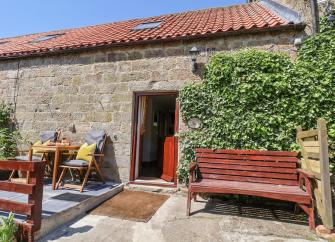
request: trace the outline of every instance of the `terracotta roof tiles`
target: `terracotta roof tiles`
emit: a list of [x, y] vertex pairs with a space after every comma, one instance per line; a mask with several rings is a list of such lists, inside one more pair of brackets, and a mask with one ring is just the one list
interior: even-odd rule
[[[78, 49], [91, 47], [112, 45], [118, 43], [135, 43], [141, 41], [167, 39], [174, 39], [180, 37], [195, 36], [199, 36], [230, 31], [269, 28], [288, 25], [288, 22], [275, 14], [261, 3], [251, 3], [247, 4], [221, 8], [217, 8], [194, 11], [160, 16], [150, 18], [138, 19], [73, 29], [54, 31], [28, 35], [11, 38], [0, 39], [0, 58], [26, 56], [51, 52]], [[134, 28], [140, 24], [150, 22], [156, 22], [161, 21], [160, 26], [152, 29], [134, 30]], [[39, 42], [35, 41], [37, 38], [59, 34], [57, 37]]]

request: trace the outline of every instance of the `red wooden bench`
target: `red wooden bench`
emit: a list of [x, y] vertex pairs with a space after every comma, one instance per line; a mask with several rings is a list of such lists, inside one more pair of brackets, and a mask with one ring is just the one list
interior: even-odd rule
[[234, 194], [264, 197], [297, 203], [309, 216], [309, 225], [313, 230], [315, 226], [314, 211], [311, 186], [311, 180], [312, 176], [303, 171], [298, 168], [297, 152], [275, 151], [232, 150], [196, 149], [196, 162], [190, 165], [190, 170], [189, 185], [187, 203], [187, 216], [190, 215], [192, 197], [195, 201], [197, 193], [222, 194]]
[[9, 171], [16, 170], [18, 171], [29, 172], [28, 184], [18, 183], [7, 181], [0, 181], [0, 191], [14, 192], [28, 195], [28, 203], [21, 202], [5, 199], [0, 198], [0, 210], [28, 216], [27, 217], [27, 221], [18, 224], [21, 231], [21, 241], [34, 241], [34, 232], [40, 229], [41, 225], [42, 207], [43, 188], [44, 166], [45, 166], [44, 162], [22, 161], [16, 161], [12, 160], [6, 161], [0, 160], [0, 170]]

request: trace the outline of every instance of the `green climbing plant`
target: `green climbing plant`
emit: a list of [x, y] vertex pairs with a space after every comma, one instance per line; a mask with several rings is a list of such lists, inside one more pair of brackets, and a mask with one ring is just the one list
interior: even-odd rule
[[11, 106], [6, 104], [2, 101], [0, 104], [0, 159], [3, 159], [15, 156], [17, 149], [17, 141], [20, 137], [19, 132], [14, 130], [14, 126], [11, 118], [12, 114], [12, 110]]
[[194, 160], [194, 149], [200, 147], [234, 149], [279, 150], [298, 150], [295, 139], [296, 127], [301, 124], [304, 129], [314, 128], [318, 117], [323, 117], [328, 121], [329, 135], [331, 142], [332, 161], [335, 148], [334, 141], [335, 135], [335, 29], [325, 25], [328, 23], [324, 20], [322, 27], [323, 32], [306, 40], [299, 49], [297, 58], [293, 63], [287, 55], [250, 49], [232, 53], [219, 53], [212, 57], [206, 67], [203, 83], [186, 85], [181, 92], [179, 97], [182, 118], [186, 121], [192, 118], [197, 118], [203, 123], [200, 130], [181, 132], [180, 137], [182, 152], [182, 156], [178, 171], [181, 182], [187, 181], [188, 164]]

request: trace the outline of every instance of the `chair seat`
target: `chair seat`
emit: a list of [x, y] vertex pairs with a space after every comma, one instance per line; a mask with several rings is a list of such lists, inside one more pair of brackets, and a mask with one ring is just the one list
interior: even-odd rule
[[[28, 156], [27, 155], [23, 155], [21, 156], [16, 156], [15, 159], [17, 160], [28, 161]], [[40, 161], [41, 159], [41, 157], [36, 156], [32, 156], [32, 160], [36, 161]]]
[[67, 166], [80, 167], [86, 167], [90, 164], [87, 161], [83, 160], [69, 160], [71, 161], [67, 161], [63, 163], [63, 166]]
[[308, 193], [300, 188], [299, 186], [294, 186], [282, 185], [259, 183], [255, 183], [235, 181], [221, 180], [206, 179], [202, 179], [202, 180], [191, 183], [191, 187], [192, 191], [200, 192], [203, 190], [208, 192], [208, 188], [209, 189], [213, 190], [213, 193], [220, 192], [228, 194], [231, 193], [236, 194], [256, 196], [266, 197], [283, 200], [282, 199], [294, 202], [297, 200], [304, 203], [308, 203], [310, 199]]

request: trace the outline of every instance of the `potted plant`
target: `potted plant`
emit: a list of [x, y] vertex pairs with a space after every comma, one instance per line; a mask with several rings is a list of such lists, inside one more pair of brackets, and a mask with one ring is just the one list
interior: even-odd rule
[[14, 214], [12, 213], [11, 212], [7, 218], [2, 218], [2, 223], [0, 227], [0, 242], [12, 242], [16, 241], [15, 236], [16, 230], [17, 232], [17, 227], [14, 221]]

